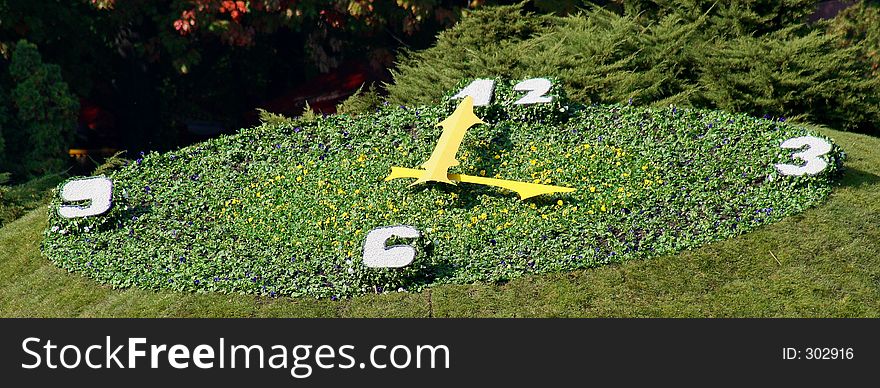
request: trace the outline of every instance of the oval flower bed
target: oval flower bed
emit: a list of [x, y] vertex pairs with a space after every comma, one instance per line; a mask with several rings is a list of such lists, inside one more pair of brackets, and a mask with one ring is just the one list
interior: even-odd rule
[[[571, 187], [577, 191], [521, 200], [513, 193], [487, 186], [431, 184], [410, 187], [411, 180], [384, 181], [392, 166], [417, 167], [429, 157], [442, 130], [435, 125], [449, 114], [452, 105], [413, 107], [386, 106], [361, 116], [335, 115], [312, 120], [278, 120], [168, 153], [151, 153], [112, 174], [114, 207], [103, 216], [63, 220], [53, 204], [43, 246], [44, 254], [60, 266], [113, 286], [338, 298], [371, 292], [417, 291], [431, 284], [503, 281], [526, 274], [563, 271], [667, 254], [730, 237], [799, 212], [822, 201], [831, 191], [833, 177], [841, 171], [843, 154], [837, 147], [823, 158], [830, 164], [819, 175], [792, 177], [778, 174], [775, 163], [798, 164], [780, 144], [787, 139], [815, 133], [785, 122], [710, 110], [641, 108], [629, 106], [578, 106], [558, 97], [552, 105], [529, 107], [511, 106], [504, 94], [495, 105], [475, 110], [488, 124], [469, 129], [457, 157], [461, 164], [449, 172]], [[418, 252], [412, 264], [402, 268], [368, 268], [360, 263], [365, 236], [371, 229], [393, 225], [410, 225], [422, 233], [412, 244]]]

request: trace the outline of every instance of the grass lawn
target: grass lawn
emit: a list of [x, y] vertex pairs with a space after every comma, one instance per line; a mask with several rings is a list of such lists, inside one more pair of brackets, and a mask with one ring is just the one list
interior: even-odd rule
[[147, 291], [136, 289], [115, 290], [57, 268], [38, 252], [47, 220], [45, 208], [39, 208], [0, 229], [0, 317], [441, 317], [566, 317], [599, 316], [630, 317], [880, 317], [880, 138], [823, 129], [848, 153], [846, 174], [826, 204], [739, 237], [676, 255], [554, 275], [524, 277], [502, 285], [436, 286], [419, 294], [401, 293], [362, 296], [339, 301], [292, 298], [266, 298], [247, 295], [197, 294]]

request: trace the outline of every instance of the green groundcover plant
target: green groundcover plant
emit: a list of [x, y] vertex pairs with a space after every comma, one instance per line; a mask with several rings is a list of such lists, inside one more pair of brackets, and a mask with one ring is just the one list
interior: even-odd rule
[[[274, 115], [262, 125], [171, 152], [146, 154], [127, 166], [107, 174], [114, 181], [113, 208], [102, 216], [66, 220], [57, 215], [58, 199], [50, 207], [50, 217], [42, 252], [59, 266], [116, 287], [340, 298], [364, 293], [414, 291], [439, 283], [502, 282], [525, 274], [563, 271], [667, 254], [730, 237], [799, 212], [822, 201], [831, 192], [834, 178], [841, 170], [844, 154], [837, 146], [823, 157], [829, 164], [819, 175], [795, 177], [779, 175], [774, 163], [797, 164], [780, 144], [787, 138], [817, 134], [788, 122], [711, 110], [610, 105], [581, 105], [570, 102], [558, 86], [550, 91], [553, 103], [525, 106], [515, 105], [511, 83], [499, 81], [492, 105], [474, 110], [487, 124], [470, 128], [456, 157], [462, 163], [449, 172], [571, 187], [577, 191], [520, 200], [514, 193], [486, 186], [433, 183], [411, 187], [412, 179], [384, 180], [392, 166], [416, 168], [428, 158], [442, 130], [435, 125], [452, 111], [455, 102], [413, 107], [384, 104], [372, 113], [286, 120]], [[375, 269], [362, 266], [362, 246], [369, 230], [390, 225], [410, 225], [421, 231], [421, 238], [396, 242], [413, 244], [418, 254], [408, 267]]]

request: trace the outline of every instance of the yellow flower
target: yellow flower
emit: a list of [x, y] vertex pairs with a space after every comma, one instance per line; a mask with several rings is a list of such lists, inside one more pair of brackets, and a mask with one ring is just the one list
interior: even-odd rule
[[561, 199], [557, 201], [557, 205], [560, 206], [564, 205], [563, 204], [563, 202]]
[[591, 193], [595, 193], [596, 189], [596, 187], [592, 186], [589, 189], [589, 190]]
[[602, 205], [600, 209], [601, 211], [606, 212], [607, 210], [606, 206], [604, 205]]
[[479, 217], [480, 220], [484, 220], [487, 219], [487, 213], [482, 213]]

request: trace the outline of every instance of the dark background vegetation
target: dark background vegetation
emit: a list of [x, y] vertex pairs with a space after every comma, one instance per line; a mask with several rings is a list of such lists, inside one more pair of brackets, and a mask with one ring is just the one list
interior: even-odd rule
[[[257, 107], [287, 115], [301, 115], [307, 105], [316, 112], [333, 113], [338, 106], [349, 114], [368, 109], [384, 99], [403, 104], [434, 102], [461, 78], [493, 76], [512, 78], [553, 75], [565, 83], [570, 95], [582, 102], [701, 106], [815, 122], [841, 129], [876, 134], [880, 115], [878, 70], [880, 22], [877, 2], [789, 0], [681, 1], [653, 0], [623, 1], [536, 0], [532, 1], [360, 0], [269, 0], [247, 1], [209, 0], [0, 0], [0, 172], [10, 172], [9, 183], [23, 183], [37, 177], [66, 172], [88, 174], [102, 159], [122, 149], [129, 158], [143, 151], [171, 149], [257, 123]], [[338, 105], [358, 89], [361, 93]]]

